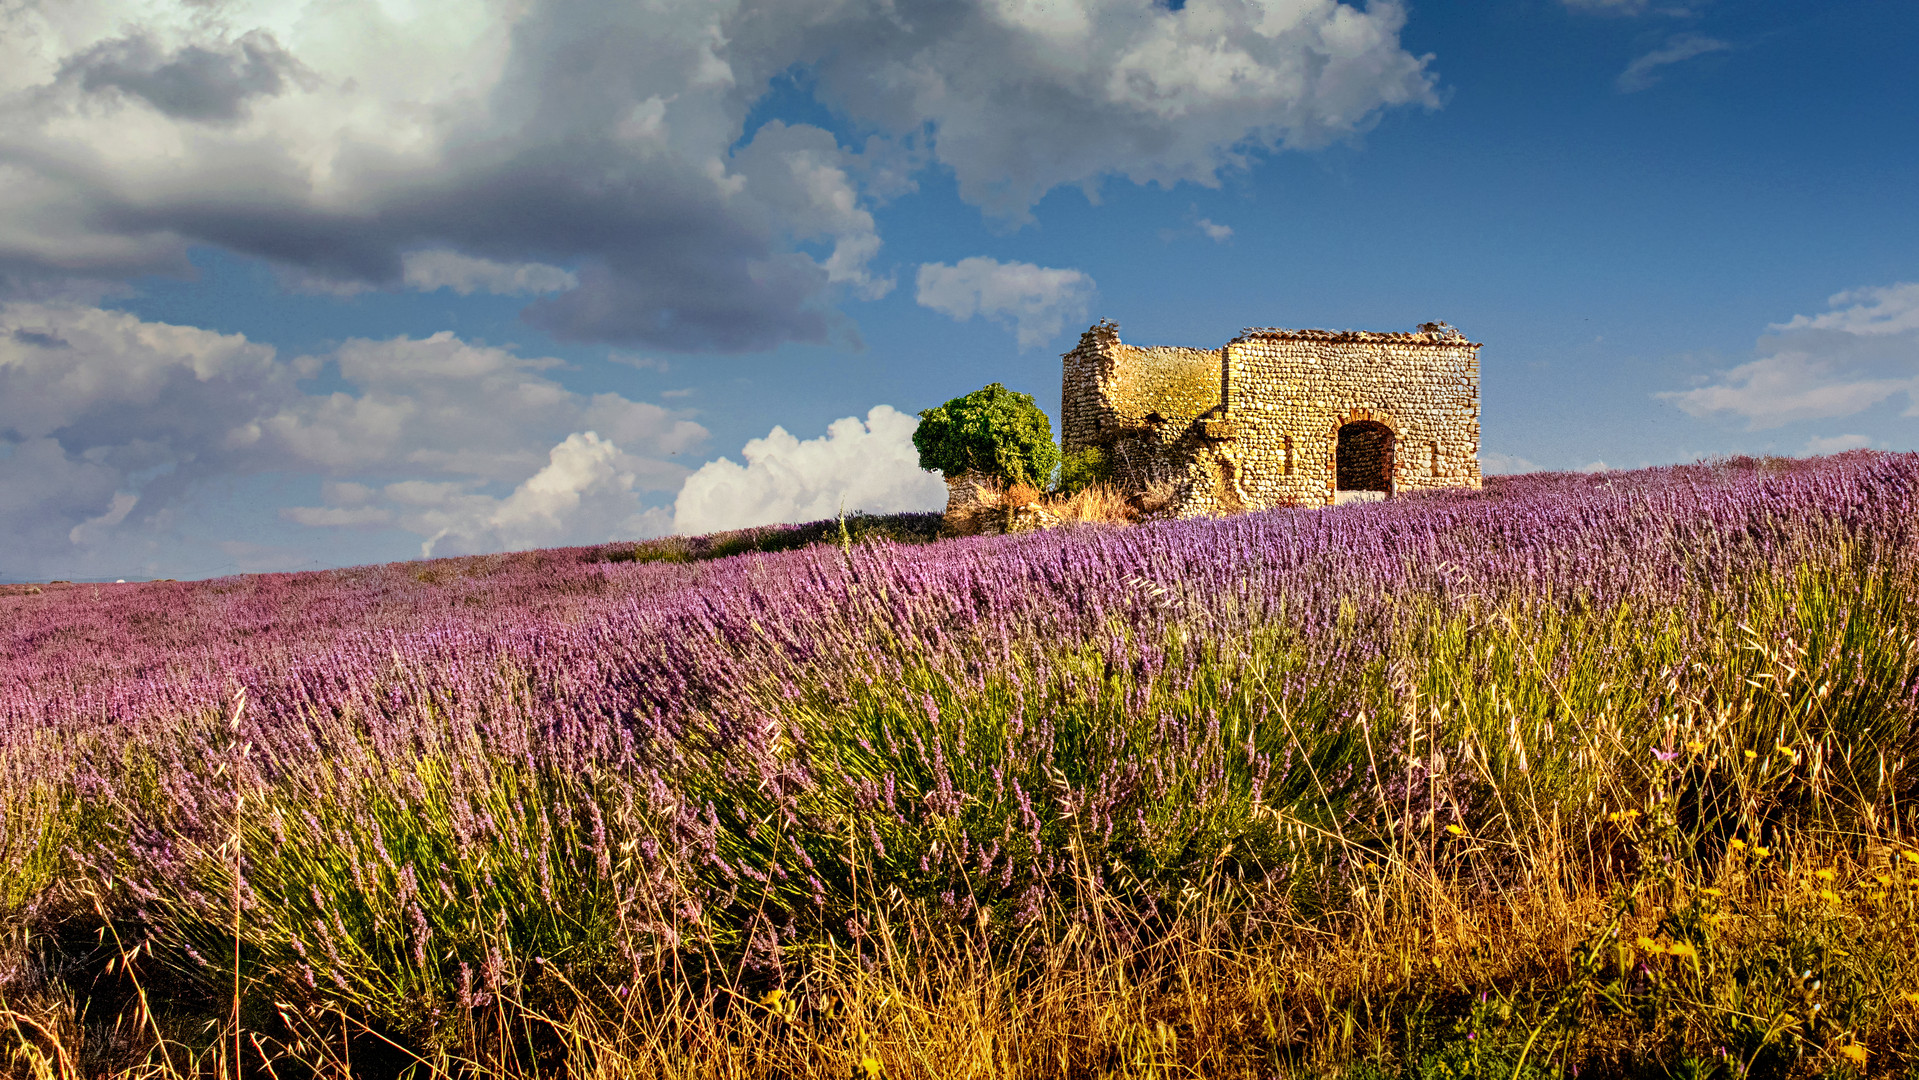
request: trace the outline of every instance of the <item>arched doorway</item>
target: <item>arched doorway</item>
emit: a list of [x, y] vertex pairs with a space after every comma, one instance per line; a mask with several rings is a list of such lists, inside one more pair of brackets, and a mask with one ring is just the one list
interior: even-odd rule
[[1392, 490], [1394, 435], [1391, 429], [1379, 421], [1363, 420], [1344, 424], [1338, 431], [1336, 455], [1336, 491], [1366, 491], [1390, 494]]

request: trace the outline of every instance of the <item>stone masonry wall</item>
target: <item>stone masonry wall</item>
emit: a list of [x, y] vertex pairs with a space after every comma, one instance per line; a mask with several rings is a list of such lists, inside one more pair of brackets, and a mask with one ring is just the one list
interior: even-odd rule
[[1062, 436], [1067, 451], [1094, 444], [1107, 449], [1122, 488], [1137, 489], [1171, 479], [1181, 488], [1175, 511], [1187, 515], [1295, 505], [1330, 505], [1340, 487], [1340, 430], [1348, 424], [1346, 487], [1394, 492], [1456, 486], [1479, 487], [1478, 346], [1442, 323], [1425, 324], [1415, 333], [1250, 329], [1219, 350], [1136, 347], [1119, 342], [1116, 325], [1103, 322], [1088, 330], [1064, 360]]
[[1219, 483], [1217, 458], [1197, 435], [1200, 418], [1219, 413], [1223, 384], [1224, 350], [1160, 346], [1141, 347], [1118, 341], [1116, 324], [1101, 322], [1082, 335], [1080, 345], [1063, 357], [1062, 445], [1068, 452], [1094, 445], [1104, 450], [1114, 471], [1113, 482], [1124, 490], [1139, 491], [1170, 480], [1184, 490], [1213, 491]]

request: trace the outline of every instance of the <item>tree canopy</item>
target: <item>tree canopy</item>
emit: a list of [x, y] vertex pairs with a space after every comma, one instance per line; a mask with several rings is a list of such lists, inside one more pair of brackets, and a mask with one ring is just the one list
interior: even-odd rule
[[1011, 391], [995, 383], [919, 414], [922, 419], [913, 437], [922, 468], [942, 473], [948, 480], [975, 470], [1009, 483], [1023, 482], [1044, 488], [1061, 460], [1048, 416], [1036, 405], [1031, 395]]

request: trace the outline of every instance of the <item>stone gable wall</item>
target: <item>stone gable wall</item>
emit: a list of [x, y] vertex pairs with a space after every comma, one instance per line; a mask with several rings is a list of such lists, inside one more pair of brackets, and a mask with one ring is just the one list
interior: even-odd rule
[[1087, 330], [1076, 349], [1064, 355], [1062, 442], [1068, 451], [1095, 445], [1107, 450], [1119, 486], [1133, 491], [1170, 481], [1180, 488], [1174, 512], [1189, 515], [1297, 505], [1331, 505], [1339, 488], [1339, 430], [1345, 425], [1369, 420], [1391, 432], [1390, 441], [1353, 429], [1347, 449], [1348, 483], [1375, 473], [1391, 492], [1479, 485], [1478, 346], [1443, 324], [1426, 324], [1416, 334], [1250, 329], [1219, 350], [1132, 346], [1119, 341], [1116, 325], [1104, 322]]

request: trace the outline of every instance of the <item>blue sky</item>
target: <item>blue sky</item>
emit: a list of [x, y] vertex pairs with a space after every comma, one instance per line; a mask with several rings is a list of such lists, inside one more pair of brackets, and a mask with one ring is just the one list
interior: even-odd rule
[[562, 544], [938, 504], [942, 488], [913, 462], [911, 413], [998, 380], [1057, 410], [1060, 354], [1095, 317], [1117, 319], [1128, 342], [1217, 346], [1248, 325], [1399, 330], [1443, 318], [1482, 342], [1483, 464], [1488, 472], [1657, 464], [1723, 454], [1915, 448], [1919, 420], [1919, 9], [1904, 1], [1560, 0], [1348, 4], [1303, 0], [789, 0], [779, 3], [571, 0], [277, 0], [273, 3], [64, 1], [0, 6], [0, 580], [184, 578]]

